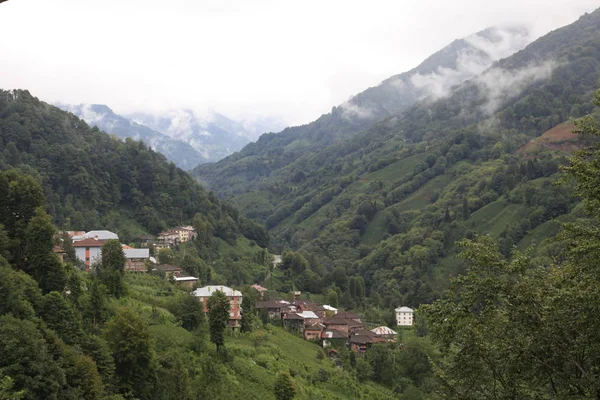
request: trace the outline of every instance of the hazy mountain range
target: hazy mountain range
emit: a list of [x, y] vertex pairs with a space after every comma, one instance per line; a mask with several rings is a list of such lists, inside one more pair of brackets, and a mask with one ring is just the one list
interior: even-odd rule
[[191, 110], [175, 110], [159, 114], [139, 112], [128, 115], [118, 115], [108, 105], [96, 104], [83, 104], [77, 105], [57, 104], [58, 107], [71, 112], [93, 126], [124, 139], [129, 138], [145, 141], [153, 150], [160, 152], [182, 169], [189, 170], [202, 163], [217, 161], [236, 151], [257, 138], [264, 132], [282, 129], [282, 123], [274, 118], [257, 118], [251, 121], [235, 121], [221, 114], [213, 113], [201, 118]]

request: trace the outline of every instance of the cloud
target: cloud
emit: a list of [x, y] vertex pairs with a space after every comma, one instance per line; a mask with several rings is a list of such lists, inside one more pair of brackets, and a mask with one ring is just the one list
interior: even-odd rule
[[367, 107], [362, 107], [355, 104], [350, 100], [343, 103], [338, 107], [341, 111], [341, 114], [344, 119], [351, 121], [358, 119], [371, 119], [376, 116], [373, 110]]
[[552, 72], [557, 65], [555, 61], [544, 61], [546, 62], [532, 64], [526, 67], [515, 70], [506, 70], [498, 67], [490, 69], [476, 79], [476, 84], [484, 91], [487, 101], [480, 107], [486, 114], [490, 115], [497, 111], [507, 99], [516, 96], [520, 93], [528, 86], [537, 81], [549, 78]]
[[493, 62], [511, 55], [525, 47], [532, 39], [526, 28], [510, 28], [494, 27], [481, 33], [468, 36], [463, 40], [470, 46], [459, 51], [454, 68], [440, 67], [428, 74], [417, 73], [409, 78], [412, 85], [421, 91], [420, 99], [428, 98], [434, 100], [448, 96], [451, 92], [452, 88], [480, 74], [492, 66]]

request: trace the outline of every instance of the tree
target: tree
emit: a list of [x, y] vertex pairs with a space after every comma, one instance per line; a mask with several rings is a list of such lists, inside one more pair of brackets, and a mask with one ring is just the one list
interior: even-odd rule
[[175, 256], [173, 250], [169, 248], [163, 248], [158, 251], [158, 260], [160, 264], [171, 264], [175, 261]]
[[256, 318], [254, 312], [255, 306], [255, 302], [253, 298], [248, 295], [244, 295], [242, 300], [241, 307], [241, 332], [252, 332]]
[[227, 296], [221, 290], [215, 290], [207, 301], [210, 337], [212, 342], [215, 344], [218, 352], [224, 344], [224, 332], [228, 324], [229, 318], [230, 302]]
[[48, 293], [52, 291], [57, 291], [62, 292], [66, 285], [67, 277], [65, 269], [55, 253], [53, 252], [55, 227], [53, 226], [49, 215], [45, 213], [42, 207], [38, 207], [35, 211], [27, 226], [26, 233], [26, 241], [27, 263], [25, 267], [26, 272], [33, 276], [44, 293]]
[[50, 352], [48, 344], [34, 323], [30, 321], [20, 320], [10, 316], [0, 316], [0, 370], [5, 375], [11, 377], [14, 383], [13, 387], [15, 391], [25, 390], [24, 400], [51, 399], [57, 399], [62, 386], [66, 383], [64, 373]]
[[281, 372], [278, 376], [275, 383], [274, 388], [274, 393], [276, 400], [291, 400], [295, 397], [296, 393], [296, 386], [288, 372]]
[[156, 380], [157, 365], [154, 351], [151, 344], [150, 333], [147, 325], [136, 312], [128, 308], [121, 308], [113, 318], [106, 324], [105, 336], [111, 350], [115, 365], [115, 375], [119, 392], [126, 397], [137, 397], [142, 400], [152, 399], [153, 397]]
[[118, 239], [110, 239], [101, 247], [101, 261], [99, 275], [100, 279], [107, 288], [110, 294], [119, 299], [125, 290], [123, 279], [124, 271], [126, 260], [121, 244]]
[[75, 249], [73, 245], [72, 240], [68, 233], [64, 231], [61, 236], [61, 244], [62, 248], [65, 252], [67, 255], [68, 261], [75, 264], [77, 261]]
[[14, 170], [4, 172], [0, 172], [0, 204], [0, 222], [4, 227], [10, 241], [8, 247], [11, 255], [8, 261], [22, 268], [24, 267], [25, 257], [26, 235], [26, 231], [29, 221], [33, 216], [38, 208], [44, 206], [45, 198], [40, 184], [32, 177], [28, 175], [21, 174]]
[[40, 311], [40, 315], [50, 329], [54, 330], [58, 334], [60, 338], [68, 344], [77, 344], [83, 335], [80, 321], [74, 311], [60, 293], [56, 292], [51, 292], [44, 296]]
[[8, 376], [4, 376], [1, 372], [0, 375], [0, 400], [20, 400], [24, 398], [25, 394], [25, 390], [15, 391], [14, 388], [14, 382], [12, 378]]
[[188, 295], [182, 298], [179, 303], [176, 314], [178, 319], [181, 323], [183, 328], [189, 331], [193, 331], [201, 326], [205, 319], [202, 303], [194, 296]]

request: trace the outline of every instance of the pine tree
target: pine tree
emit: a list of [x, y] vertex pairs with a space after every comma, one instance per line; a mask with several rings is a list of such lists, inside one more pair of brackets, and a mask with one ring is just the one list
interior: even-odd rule
[[67, 277], [65, 269], [55, 253], [53, 251], [54, 244], [53, 239], [55, 229], [50, 220], [50, 216], [46, 214], [43, 208], [39, 207], [35, 211], [27, 226], [26, 237], [27, 263], [25, 267], [26, 271], [33, 276], [40, 286], [44, 293], [48, 293], [52, 291], [62, 292], [66, 285]]
[[100, 271], [99, 275], [103, 283], [107, 288], [110, 294], [119, 299], [123, 294], [125, 289], [123, 280], [124, 274], [124, 270], [126, 261], [121, 244], [118, 239], [110, 239], [101, 247], [101, 258]]
[[255, 303], [253, 298], [247, 295], [245, 295], [242, 300], [241, 307], [241, 332], [251, 332], [253, 328], [256, 319], [254, 313]]
[[210, 337], [212, 342], [216, 345], [218, 352], [224, 344], [224, 332], [227, 326], [229, 319], [230, 302], [227, 296], [223, 292], [216, 290], [207, 301]]

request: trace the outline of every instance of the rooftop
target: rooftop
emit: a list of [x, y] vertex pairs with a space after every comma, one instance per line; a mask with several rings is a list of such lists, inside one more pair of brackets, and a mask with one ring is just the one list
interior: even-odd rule
[[192, 292], [193, 295], [199, 297], [208, 297], [212, 295], [216, 291], [220, 291], [224, 293], [229, 297], [242, 297], [242, 293], [229, 287], [220, 285], [209, 285], [204, 287], [199, 288]]
[[381, 336], [396, 335], [397, 333], [393, 330], [386, 326], [379, 326], [379, 327], [372, 329], [371, 332], [373, 332], [376, 334]]
[[198, 279], [198, 278], [190, 276], [175, 276], [173, 277], [176, 282], [185, 281], [197, 281]]
[[107, 241], [108, 240], [103, 240], [92, 238], [87, 238], [89, 239], [84, 239], [77, 241], [73, 243], [73, 247], [100, 247], [104, 245]]
[[261, 286], [257, 284], [252, 285], [251, 287], [260, 292], [264, 292], [268, 290], [268, 289]]
[[77, 241], [87, 239], [94, 238], [98, 237], [97, 238], [101, 240], [115, 239], [119, 239], [118, 235], [116, 233], [106, 230], [94, 230], [86, 233], [82, 235], [77, 235], [72, 237], [73, 241]]
[[413, 313], [414, 311], [414, 310], [408, 307], [402, 306], [404, 307], [399, 307], [394, 310], [397, 312]]

